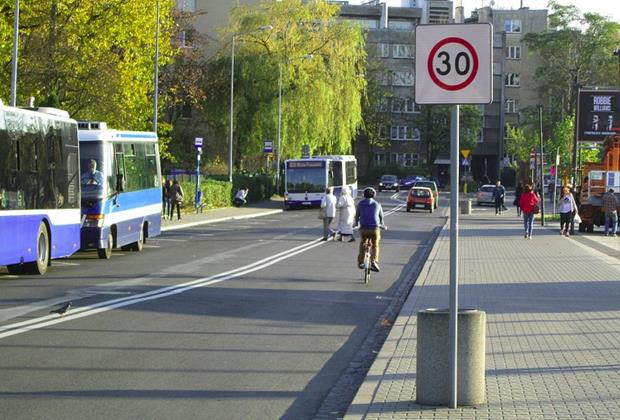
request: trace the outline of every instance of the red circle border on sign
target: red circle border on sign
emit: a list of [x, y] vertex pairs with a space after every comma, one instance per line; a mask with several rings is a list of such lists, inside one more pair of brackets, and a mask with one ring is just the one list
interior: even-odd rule
[[[459, 37], [448, 37], [437, 43], [430, 51], [427, 62], [427, 67], [429, 75], [435, 84], [444, 90], [455, 91], [463, 89], [472, 83], [477, 74], [479, 63], [477, 54], [471, 44], [467, 41]], [[433, 63], [435, 53], [443, 46], [449, 43], [457, 43], [462, 45], [472, 54], [473, 63], [471, 75], [464, 81], [455, 85], [448, 85], [441, 81], [434, 72]]]

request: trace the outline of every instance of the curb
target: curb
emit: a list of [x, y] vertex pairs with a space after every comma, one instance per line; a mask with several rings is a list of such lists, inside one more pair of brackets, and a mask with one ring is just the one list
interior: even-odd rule
[[253, 218], [275, 214], [283, 212], [283, 210], [279, 209], [277, 210], [271, 210], [259, 213], [250, 214], [237, 216], [231, 216], [208, 220], [204, 220], [196, 222], [185, 223], [185, 224], [169, 226], [161, 228], [162, 232], [180, 229], [192, 227], [207, 224], [233, 220], [239, 220]]

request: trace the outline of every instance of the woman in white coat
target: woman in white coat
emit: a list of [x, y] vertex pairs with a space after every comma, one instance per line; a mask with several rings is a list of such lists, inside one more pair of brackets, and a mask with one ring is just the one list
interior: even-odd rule
[[350, 237], [349, 242], [354, 242], [355, 238], [353, 235], [352, 223], [353, 225], [356, 210], [354, 200], [349, 190], [349, 187], [344, 186], [342, 189], [341, 195], [336, 206], [340, 209], [338, 231], [340, 236], [338, 240], [342, 241], [344, 237]]

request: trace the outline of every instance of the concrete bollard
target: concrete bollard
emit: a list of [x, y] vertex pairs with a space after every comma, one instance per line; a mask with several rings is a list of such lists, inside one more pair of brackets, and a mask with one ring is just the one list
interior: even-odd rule
[[[418, 312], [417, 317], [416, 391], [418, 404], [449, 406], [450, 402], [450, 361], [449, 310], [427, 309]], [[485, 312], [472, 309], [463, 309], [458, 312], [457, 373], [457, 405], [462, 406], [471, 406], [485, 404], [485, 334], [486, 316]]]
[[463, 200], [460, 202], [461, 214], [470, 215], [472, 211], [472, 200], [470, 199], [466, 199], [468, 200]]

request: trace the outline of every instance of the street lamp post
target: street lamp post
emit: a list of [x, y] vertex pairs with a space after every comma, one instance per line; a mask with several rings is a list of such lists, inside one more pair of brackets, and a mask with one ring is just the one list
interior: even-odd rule
[[15, 0], [15, 4], [14, 27], [13, 42], [12, 63], [11, 86], [11, 106], [16, 107], [17, 76], [17, 64], [18, 52], [19, 30], [19, 0]]
[[159, 0], [157, 0], [156, 5], [156, 30], [155, 47], [154, 70], [154, 88], [153, 121], [153, 132], [157, 133], [158, 113], [158, 67], [159, 45], [159, 37], [160, 15], [160, 5]]
[[265, 25], [252, 30], [234, 34], [232, 36], [231, 45], [231, 61], [230, 94], [230, 113], [229, 136], [229, 148], [228, 171], [229, 182], [232, 182], [233, 152], [233, 130], [234, 108], [234, 73], [235, 39], [237, 36], [244, 35], [264, 30], [269, 30], [273, 29], [273, 25]]
[[618, 57], [618, 78], [617, 83], [618, 81], [618, 85], [620, 88], [620, 48], [618, 48], [613, 51], [613, 55]]

